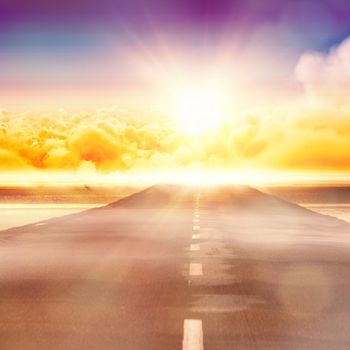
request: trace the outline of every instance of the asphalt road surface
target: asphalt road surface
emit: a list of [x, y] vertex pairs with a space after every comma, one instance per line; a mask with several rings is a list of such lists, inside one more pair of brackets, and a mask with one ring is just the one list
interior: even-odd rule
[[257, 349], [350, 349], [350, 225], [335, 218], [321, 215], [250, 188], [237, 186], [209, 188], [199, 188], [171, 185], [157, 185], [108, 206], [0, 232], [0, 349], [49, 349], [192, 350]]

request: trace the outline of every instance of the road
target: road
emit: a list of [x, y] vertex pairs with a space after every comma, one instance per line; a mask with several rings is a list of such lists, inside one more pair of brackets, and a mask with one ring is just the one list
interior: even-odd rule
[[349, 243], [350, 225], [335, 218], [321, 215], [245, 186], [213, 187], [198, 188], [175, 185], [157, 185], [105, 207], [0, 232], [0, 349], [93, 349], [148, 350], [180, 349], [187, 350], [264, 349], [350, 349], [350, 254]]

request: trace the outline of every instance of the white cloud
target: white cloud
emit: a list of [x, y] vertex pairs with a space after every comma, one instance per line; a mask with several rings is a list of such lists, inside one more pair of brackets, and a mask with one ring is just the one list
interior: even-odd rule
[[300, 58], [296, 67], [295, 71], [297, 79], [301, 82], [305, 90], [311, 97], [320, 98], [326, 98], [341, 103], [346, 102], [350, 94], [350, 37], [331, 49], [328, 54], [317, 52], [308, 52], [303, 54]]

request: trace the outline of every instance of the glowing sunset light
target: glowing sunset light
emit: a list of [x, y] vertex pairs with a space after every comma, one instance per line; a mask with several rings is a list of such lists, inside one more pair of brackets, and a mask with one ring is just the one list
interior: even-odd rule
[[187, 133], [194, 134], [199, 134], [202, 132], [210, 130], [219, 126], [227, 114], [227, 107], [226, 92], [217, 87], [194, 86], [192, 87], [181, 89], [175, 94], [171, 106], [171, 113], [176, 120], [181, 130]]
[[[349, 19], [336, 20], [338, 27], [327, 33], [329, 22], [323, 17], [313, 16], [314, 12], [333, 16], [333, 1], [314, 1], [314, 7], [293, 1], [287, 4], [271, 1], [263, 2], [258, 9], [266, 8], [254, 24], [251, 20], [252, 9], [260, 2], [213, 1], [213, 7], [194, 15], [204, 1], [193, 0], [193, 7], [183, 7], [182, 1], [150, 1], [158, 8], [156, 17], [149, 17], [142, 0], [115, 7], [116, 19], [106, 21], [101, 18], [93, 25], [90, 21], [96, 14], [95, 8], [86, 18], [63, 10], [61, 22], [42, 28], [18, 18], [15, 26], [1, 20], [0, 54], [0, 170], [3, 181], [9, 176], [11, 181], [20, 183], [24, 179], [43, 175], [58, 183], [65, 177], [54, 175], [58, 173], [79, 178], [86, 176], [94, 182], [104, 181], [106, 175], [128, 176], [132, 173], [143, 177], [147, 172], [177, 174], [195, 169], [202, 173], [207, 171], [224, 172], [232, 180], [243, 169], [250, 169], [250, 180], [261, 179], [263, 171], [310, 174], [339, 174], [344, 176], [350, 172], [350, 105], [349, 100], [350, 82], [349, 73], [350, 37], [346, 37]], [[265, 14], [276, 12], [276, 20], [266, 22]], [[57, 17], [48, 7], [47, 19]], [[27, 13], [37, 14], [28, 3]], [[117, 27], [111, 28], [106, 23], [114, 23]]]

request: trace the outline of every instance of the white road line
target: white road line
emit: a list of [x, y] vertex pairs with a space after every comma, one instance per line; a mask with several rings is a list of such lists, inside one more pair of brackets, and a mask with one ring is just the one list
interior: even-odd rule
[[193, 230], [199, 230], [200, 228], [200, 226], [198, 225], [194, 225], [193, 228]]
[[198, 223], [199, 221], [199, 219], [198, 218], [194, 218], [194, 220], [193, 221]]
[[190, 277], [191, 276], [199, 276], [203, 275], [203, 273], [202, 264], [198, 263], [190, 263], [189, 270]]
[[200, 239], [200, 234], [193, 234], [192, 237], [192, 239]]
[[202, 350], [204, 349], [203, 344], [203, 335], [202, 320], [194, 319], [185, 319], [184, 322], [184, 328], [183, 341], [182, 350]]
[[193, 251], [199, 251], [200, 249], [200, 244], [190, 244], [190, 250]]

